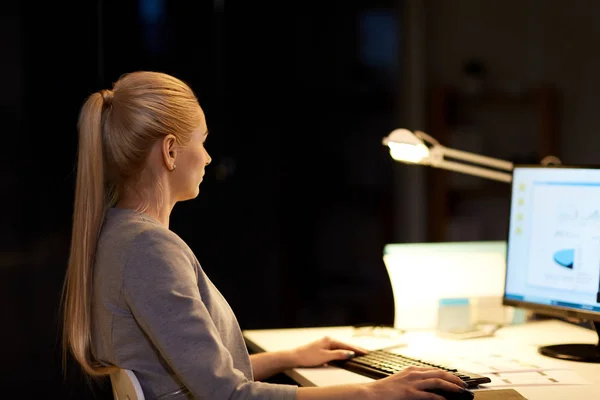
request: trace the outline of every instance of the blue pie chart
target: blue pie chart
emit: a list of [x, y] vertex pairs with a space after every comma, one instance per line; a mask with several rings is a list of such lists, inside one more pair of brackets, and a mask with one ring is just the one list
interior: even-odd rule
[[574, 259], [574, 249], [564, 249], [558, 251], [554, 253], [554, 261], [561, 266], [567, 268], [573, 269]]

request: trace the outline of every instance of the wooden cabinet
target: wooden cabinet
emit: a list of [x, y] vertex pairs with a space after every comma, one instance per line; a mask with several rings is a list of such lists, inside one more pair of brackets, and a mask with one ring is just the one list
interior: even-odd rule
[[[558, 146], [558, 125], [559, 97], [556, 89], [549, 85], [513, 93], [495, 92], [482, 92], [476, 95], [466, 94], [451, 86], [436, 87], [431, 94], [428, 132], [444, 146], [511, 161], [517, 164], [536, 164], [549, 155], [560, 157]], [[428, 208], [428, 241], [506, 240], [510, 195], [510, 184], [480, 178], [429, 167], [427, 172]]]

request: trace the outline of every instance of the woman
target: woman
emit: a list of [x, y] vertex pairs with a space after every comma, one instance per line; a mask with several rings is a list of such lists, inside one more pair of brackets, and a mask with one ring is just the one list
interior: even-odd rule
[[451, 374], [435, 370], [413, 369], [367, 384], [314, 388], [259, 382], [288, 368], [321, 365], [334, 359], [341, 359], [361, 350], [326, 338], [289, 351], [266, 353], [249, 356], [237, 321], [226, 301], [205, 274], [190, 248], [169, 227], [169, 217], [175, 203], [196, 198], [207, 166], [211, 159], [204, 146], [208, 131], [204, 114], [193, 91], [183, 82], [166, 74], [142, 71], [125, 75], [115, 83], [112, 90], [103, 90], [88, 97], [81, 110], [79, 120], [79, 148], [71, 249], [65, 285], [64, 341], [65, 357], [70, 353], [88, 375], [105, 375], [119, 367], [135, 371], [147, 399], [201, 398], [206, 399], [350, 399], [358, 398], [397, 399], [443, 399], [424, 390], [438, 388], [459, 392], [464, 384]]

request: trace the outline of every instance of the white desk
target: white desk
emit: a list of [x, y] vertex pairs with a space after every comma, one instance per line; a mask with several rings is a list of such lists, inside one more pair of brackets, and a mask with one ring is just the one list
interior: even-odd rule
[[[522, 386], [512, 386], [529, 400], [600, 399], [600, 364], [583, 363], [557, 360], [540, 355], [537, 351], [538, 346], [559, 343], [594, 343], [598, 340], [595, 332], [556, 320], [531, 323], [503, 328], [496, 332], [495, 337], [461, 341], [441, 339], [430, 331], [419, 331], [409, 332], [403, 336], [407, 346], [400, 349], [404, 353], [416, 352], [420, 354], [424, 351], [436, 352], [445, 348], [463, 354], [473, 354], [498, 352], [506, 356], [517, 357], [522, 360], [543, 365], [552, 365], [571, 370], [591, 384], [573, 385]], [[264, 330], [244, 330], [244, 336], [251, 352], [275, 351], [292, 348], [320, 338], [326, 335], [342, 339], [352, 337], [352, 327], [328, 327], [318, 328]], [[285, 373], [302, 386], [324, 386], [348, 383], [370, 382], [372, 379], [339, 368], [326, 366], [314, 368], [296, 368]], [[444, 361], [443, 357], [437, 357], [437, 361]]]

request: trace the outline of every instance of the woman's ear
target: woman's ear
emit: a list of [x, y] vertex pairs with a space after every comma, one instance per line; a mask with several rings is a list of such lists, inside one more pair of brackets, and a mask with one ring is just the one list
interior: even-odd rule
[[162, 141], [162, 153], [165, 166], [168, 170], [174, 170], [176, 166], [176, 159], [177, 155], [176, 142], [175, 137], [170, 134], [166, 135]]

